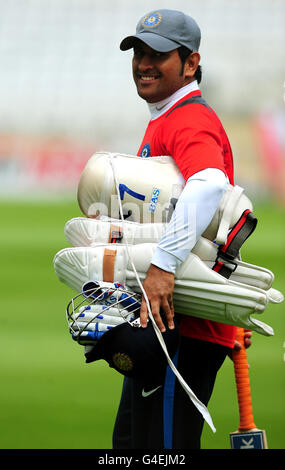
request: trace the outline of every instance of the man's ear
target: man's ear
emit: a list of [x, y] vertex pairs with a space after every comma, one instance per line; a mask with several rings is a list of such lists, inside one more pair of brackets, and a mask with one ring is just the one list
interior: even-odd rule
[[197, 52], [192, 52], [186, 59], [184, 69], [184, 74], [185, 78], [194, 78], [194, 76], [200, 62], [200, 54]]

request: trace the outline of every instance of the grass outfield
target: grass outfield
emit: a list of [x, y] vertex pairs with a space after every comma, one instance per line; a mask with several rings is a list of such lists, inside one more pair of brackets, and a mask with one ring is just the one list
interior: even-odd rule
[[[53, 269], [52, 261], [55, 253], [67, 245], [63, 232], [64, 221], [81, 214], [75, 202], [48, 202], [36, 204], [1, 202], [2, 229], [0, 233], [1, 253], [1, 318], [0, 339], [1, 357], [0, 380], [0, 449], [110, 449], [113, 423], [120, 395], [122, 377], [102, 362], [85, 365], [81, 347], [72, 342], [66, 326], [65, 307], [73, 292], [58, 281]], [[248, 350], [254, 414], [256, 426], [266, 429], [269, 447], [275, 449], [285, 448], [284, 417], [285, 412], [284, 397], [284, 322], [285, 304], [269, 307], [261, 319], [271, 325], [275, 331], [275, 337], [269, 338], [254, 333], [253, 346]], [[258, 227], [246, 244], [242, 252], [245, 261], [271, 268], [276, 275], [275, 288], [285, 291], [285, 262], [284, 245], [285, 211], [272, 206], [257, 207], [255, 212], [259, 219]], [[217, 430], [216, 435], [205, 425], [202, 448], [229, 449], [229, 433], [238, 427], [238, 413], [232, 362], [227, 358], [220, 372], [209, 408]]]

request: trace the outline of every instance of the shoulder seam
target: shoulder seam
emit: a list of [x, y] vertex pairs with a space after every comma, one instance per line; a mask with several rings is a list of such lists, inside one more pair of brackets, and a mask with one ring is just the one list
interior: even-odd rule
[[200, 104], [204, 106], [212, 113], [212, 110], [204, 99], [199, 95], [198, 96], [194, 96], [183, 101], [176, 106], [167, 113], [165, 117], [166, 118], [175, 110], [186, 105], [191, 104]]

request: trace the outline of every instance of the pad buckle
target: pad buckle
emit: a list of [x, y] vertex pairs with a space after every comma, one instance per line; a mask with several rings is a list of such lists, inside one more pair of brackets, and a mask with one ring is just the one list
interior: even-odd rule
[[225, 253], [221, 252], [218, 249], [218, 253], [213, 270], [221, 275], [226, 278], [229, 279], [232, 273], [235, 271], [237, 267], [237, 263], [235, 262], [233, 257]]

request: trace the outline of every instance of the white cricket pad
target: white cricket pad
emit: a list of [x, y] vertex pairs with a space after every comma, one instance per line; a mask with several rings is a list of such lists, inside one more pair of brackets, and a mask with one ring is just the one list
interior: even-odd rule
[[[157, 243], [165, 230], [166, 224], [152, 223], [154, 224], [143, 224], [106, 218], [105, 220], [93, 219], [82, 217], [70, 219], [65, 225], [65, 235], [68, 242], [73, 246], [94, 246], [109, 243], [112, 237], [119, 233], [116, 244], [127, 243], [133, 245], [145, 243]], [[274, 279], [274, 275], [270, 270], [235, 259], [237, 266], [236, 270], [231, 274], [231, 279], [238, 282], [268, 290], [272, 285]], [[206, 265], [212, 269], [215, 263], [218, 252], [218, 245], [203, 237], [200, 237], [192, 250]]]
[[[255, 314], [261, 314], [272, 300], [271, 289], [266, 290], [243, 283], [226, 279], [214, 271], [195, 254], [191, 252], [186, 261], [177, 269], [174, 292], [174, 308], [177, 313], [194, 316], [241, 327], [251, 329], [261, 334], [269, 336], [275, 334], [270, 326], [252, 317]], [[54, 268], [59, 279], [77, 292], [81, 292], [83, 284], [91, 280], [104, 280], [104, 263], [109, 263], [109, 258], [105, 256], [107, 249], [108, 255], [112, 252], [113, 266], [113, 280], [118, 282], [137, 292], [141, 292], [136, 275], [133, 270], [130, 258], [132, 259], [141, 282], [145, 278], [156, 244], [149, 243], [130, 246], [120, 245], [104, 244], [91, 247], [84, 247], [66, 248], [57, 253], [54, 259]], [[273, 299], [282, 301], [284, 296], [276, 290]]]
[[132, 245], [144, 243], [157, 243], [162, 236], [167, 224], [161, 223], [147, 223], [143, 224], [134, 222], [111, 219], [107, 217], [102, 219], [95, 219], [84, 217], [76, 217], [66, 222], [64, 229], [64, 231], [67, 241], [73, 246], [92, 246], [101, 243], [110, 243], [112, 238], [116, 238], [116, 242], [128, 243]]

